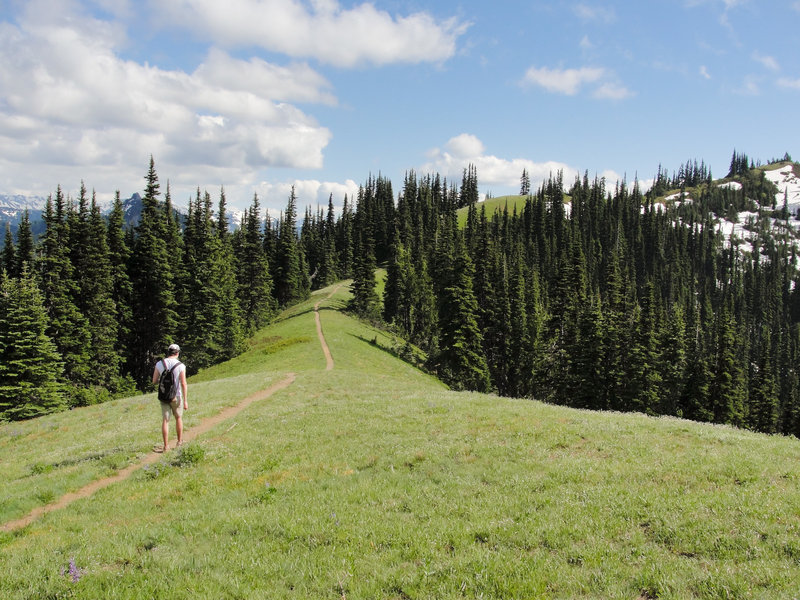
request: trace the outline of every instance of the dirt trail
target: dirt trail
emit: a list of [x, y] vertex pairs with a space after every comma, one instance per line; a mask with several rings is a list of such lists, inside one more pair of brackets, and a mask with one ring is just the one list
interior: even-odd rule
[[327, 344], [323, 333], [322, 328], [319, 310], [319, 307], [322, 301], [329, 299], [338, 291], [342, 284], [338, 284], [326, 298], [317, 302], [314, 307], [317, 332], [326, 360], [326, 370], [329, 371], [334, 369], [334, 362], [329, 348]]
[[[88, 497], [97, 491], [120, 481], [127, 479], [131, 474], [147, 465], [157, 462], [164, 455], [154, 452], [149, 454], [139, 461], [119, 471], [112, 476], [96, 480], [73, 492], [67, 493], [58, 500], [50, 504], [36, 508], [25, 517], [0, 525], [0, 531], [8, 532], [16, 530], [26, 526], [42, 515], [65, 507], [76, 500]], [[247, 397], [237, 404], [226, 408], [217, 414], [206, 419], [196, 426], [184, 432], [184, 442], [188, 442], [205, 433], [218, 424], [232, 418], [256, 401], [264, 399], [292, 384], [295, 379], [295, 374], [291, 373], [285, 378], [266, 389]], [[326, 298], [317, 302], [314, 307], [317, 332], [326, 360], [326, 370], [333, 370], [334, 362], [322, 330], [319, 309], [321, 302], [330, 298], [339, 290], [342, 284], [338, 284]]]
[[[0, 525], [0, 531], [9, 532], [24, 527], [42, 515], [65, 507], [76, 500], [88, 497], [97, 491], [115, 483], [127, 479], [131, 474], [145, 466], [157, 462], [164, 454], [152, 452], [139, 461], [119, 471], [111, 476], [96, 480], [73, 492], [67, 493], [58, 500], [50, 504], [36, 508], [25, 517]], [[291, 373], [286, 377], [264, 390], [259, 391], [245, 398], [237, 404], [226, 408], [184, 432], [184, 443], [188, 442], [205, 433], [218, 424], [234, 417], [254, 402], [265, 399], [277, 392], [286, 388], [294, 382], [295, 374]]]

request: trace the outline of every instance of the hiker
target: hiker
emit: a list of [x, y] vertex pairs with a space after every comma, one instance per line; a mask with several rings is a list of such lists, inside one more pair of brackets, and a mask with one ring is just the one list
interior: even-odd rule
[[[178, 360], [180, 349], [179, 345], [174, 343], [169, 346], [166, 357], [156, 363], [152, 378], [153, 384], [160, 384], [162, 374], [165, 370], [172, 374], [172, 384], [171, 389], [164, 390], [160, 389], [159, 396], [162, 412], [162, 425], [163, 447], [156, 451], [165, 452], [169, 450], [169, 422], [171, 414], [175, 416], [177, 439], [177, 447], [182, 445], [183, 430], [182, 415], [184, 410], [188, 410], [188, 395], [185, 371], [185, 365]], [[168, 397], [161, 397], [165, 392]]]

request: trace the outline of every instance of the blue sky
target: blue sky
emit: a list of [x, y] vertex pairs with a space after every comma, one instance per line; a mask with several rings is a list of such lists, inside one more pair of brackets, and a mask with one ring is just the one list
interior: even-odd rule
[[761, 160], [800, 152], [800, 34], [800, 0], [769, 3], [749, 0], [459, 2], [287, 0], [0, 0], [0, 194], [48, 195], [59, 185], [74, 195], [82, 181], [102, 199], [139, 192], [151, 153], [163, 186], [169, 180], [175, 204], [183, 205], [198, 186], [216, 196], [223, 185], [230, 205], [243, 209], [257, 192], [263, 204], [276, 211], [285, 205], [290, 186], [295, 185], [301, 205], [325, 203], [331, 192], [337, 205], [372, 173], [390, 176], [398, 193], [405, 171], [438, 172], [458, 182], [466, 165], [476, 164], [482, 192], [497, 196], [518, 191], [522, 168], [529, 170], [535, 186], [552, 171], [563, 169], [567, 183], [578, 173], [648, 181], [661, 164], [672, 171], [688, 159], [704, 159], [717, 177], [726, 173], [733, 148]]

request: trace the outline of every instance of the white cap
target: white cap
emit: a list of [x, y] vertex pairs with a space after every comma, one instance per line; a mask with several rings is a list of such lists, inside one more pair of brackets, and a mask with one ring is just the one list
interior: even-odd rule
[[180, 348], [178, 344], [172, 343], [168, 348], [168, 352], [171, 354], [179, 353], [180, 352]]

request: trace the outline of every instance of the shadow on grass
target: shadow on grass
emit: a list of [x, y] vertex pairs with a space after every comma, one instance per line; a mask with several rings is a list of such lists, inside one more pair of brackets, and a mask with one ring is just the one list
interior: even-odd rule
[[313, 305], [312, 307], [302, 310], [296, 312], [289, 310], [290, 312], [285, 313], [278, 316], [268, 323], [268, 325], [272, 325], [284, 322], [303, 315], [314, 312]]
[[402, 344], [385, 345], [380, 343], [377, 334], [373, 339], [369, 339], [363, 336], [350, 333], [349, 335], [402, 361], [422, 371], [427, 373], [426, 364], [426, 357], [421, 351], [413, 347], [410, 343], [401, 340]]

